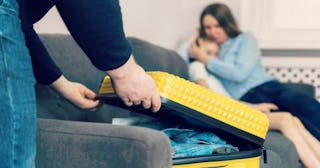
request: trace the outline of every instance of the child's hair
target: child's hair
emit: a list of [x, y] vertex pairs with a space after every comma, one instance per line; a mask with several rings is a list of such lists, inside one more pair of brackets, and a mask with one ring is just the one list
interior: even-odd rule
[[[195, 39], [195, 42], [198, 48], [200, 46], [199, 41], [199, 37]], [[196, 59], [189, 57], [189, 63], [196, 61]]]

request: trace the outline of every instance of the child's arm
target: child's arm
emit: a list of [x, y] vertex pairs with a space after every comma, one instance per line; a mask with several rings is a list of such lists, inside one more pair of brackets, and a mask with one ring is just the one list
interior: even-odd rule
[[194, 61], [189, 64], [189, 72], [190, 80], [197, 83], [198, 80], [204, 80], [204, 81], [206, 80], [208, 75], [206, 70], [204, 64], [202, 64], [202, 63], [198, 61]]
[[209, 87], [206, 80], [204, 79], [198, 79], [194, 81], [195, 83], [204, 87], [209, 88]]

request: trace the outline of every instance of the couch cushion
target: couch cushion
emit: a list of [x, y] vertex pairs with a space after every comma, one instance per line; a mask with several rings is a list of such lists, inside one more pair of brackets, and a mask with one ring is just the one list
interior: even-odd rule
[[103, 123], [103, 124], [83, 122], [76, 122], [56, 120], [38, 119], [37, 150], [37, 154], [36, 163], [38, 168], [102, 168], [124, 168], [128, 167], [133, 168], [167, 168], [171, 167], [170, 143], [166, 135], [161, 132], [145, 128], [122, 126], [112, 125]]
[[[268, 132], [264, 146], [267, 150], [267, 152], [270, 150], [274, 152], [279, 156], [284, 168], [298, 168], [302, 167], [298, 154], [295, 147], [293, 143], [285, 137], [279, 132], [278, 131], [270, 130], [272, 131], [268, 131]], [[275, 166], [269, 166], [271, 167], [275, 167]], [[271, 162], [274, 162], [272, 159]], [[277, 166], [276, 167], [280, 167], [281, 166]]]

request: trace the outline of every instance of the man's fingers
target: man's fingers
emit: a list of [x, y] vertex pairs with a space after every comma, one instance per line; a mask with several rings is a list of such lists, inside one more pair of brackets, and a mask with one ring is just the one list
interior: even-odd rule
[[86, 98], [94, 100], [92, 99], [95, 99], [96, 95], [94, 92], [88, 89], [85, 91], [85, 94]]
[[140, 105], [141, 103], [141, 101], [134, 101], [133, 104], [136, 105]]
[[144, 109], [149, 109], [151, 108], [153, 112], [156, 112], [160, 110], [161, 105], [161, 101], [160, 96], [158, 92], [156, 92], [151, 98], [147, 98], [139, 99], [137, 97], [130, 99], [132, 98], [124, 98], [122, 99], [125, 105], [127, 106], [138, 105], [142, 105]]
[[123, 101], [126, 106], [130, 106], [129, 107], [133, 105], [133, 104], [132, 100], [131, 102], [129, 98], [123, 98]]
[[157, 95], [154, 95], [151, 99], [152, 112], [158, 112], [160, 110], [161, 106], [161, 100], [159, 94], [155, 94]]
[[125, 105], [130, 107], [131, 106], [133, 105], [133, 102], [129, 102], [125, 101], [124, 103]]
[[151, 100], [150, 99], [148, 100], [144, 100], [142, 101], [142, 105], [145, 109], [149, 109], [151, 106]]

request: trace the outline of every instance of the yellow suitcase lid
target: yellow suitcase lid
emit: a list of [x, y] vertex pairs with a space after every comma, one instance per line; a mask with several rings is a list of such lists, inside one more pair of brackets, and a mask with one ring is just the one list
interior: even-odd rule
[[[170, 112], [174, 111], [176, 115], [194, 120], [200, 121], [200, 123], [209, 127], [220, 128], [228, 132], [241, 137], [254, 143], [259, 145], [263, 145], [268, 128], [269, 122], [267, 116], [261, 112], [254, 109], [240, 102], [217, 93], [206, 88], [184, 79], [168, 73], [156, 71], [154, 72], [146, 72], [155, 80], [160, 97], [161, 95], [162, 107], [160, 113], [168, 111], [163, 109], [171, 109]], [[103, 100], [105, 103], [125, 107], [121, 100], [115, 95], [110, 79], [107, 75], [101, 84], [97, 98]]]

